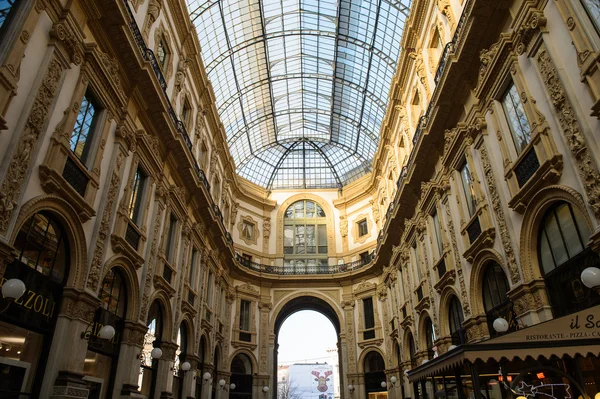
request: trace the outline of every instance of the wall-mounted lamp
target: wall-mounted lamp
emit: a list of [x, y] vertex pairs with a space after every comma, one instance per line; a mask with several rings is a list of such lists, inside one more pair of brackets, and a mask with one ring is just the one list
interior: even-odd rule
[[387, 386], [387, 382], [385, 381], [383, 381], [380, 383], [381, 387], [385, 389]]
[[156, 347], [152, 349], [151, 353], [151, 357], [154, 359], [159, 359], [161, 358], [163, 353], [161, 349], [158, 347]]
[[509, 324], [506, 319], [502, 318], [503, 317], [499, 317], [494, 320], [493, 325], [494, 330], [498, 333], [503, 333], [509, 330]]
[[2, 295], [7, 301], [5, 306], [0, 312], [1, 313], [7, 310], [11, 303], [20, 298], [26, 291], [26, 287], [23, 281], [19, 279], [15, 278], [14, 279], [10, 279], [4, 282], [2, 286]]
[[[180, 362], [179, 368], [181, 371], [186, 372], [190, 370], [191, 366], [191, 365], [189, 362], [185, 361], [181, 363]], [[171, 367], [172, 372], [173, 371], [177, 370], [176, 369], [175, 366]]]
[[[116, 332], [114, 327], [110, 325], [105, 325], [98, 331], [97, 336], [101, 339], [109, 341], [115, 336]], [[85, 331], [81, 333], [81, 338], [86, 340], [92, 343], [93, 330], [92, 332], [94, 323], [90, 323]]]
[[583, 283], [587, 288], [594, 289], [600, 289], [600, 269], [595, 267], [588, 267], [582, 271], [581, 275], [581, 279]]
[[[158, 360], [159, 359], [162, 357], [162, 350], [158, 347], [154, 347], [150, 353], [151, 358], [154, 359]], [[143, 352], [139, 354], [139, 359], [142, 363], [143, 366], [145, 358], [145, 357]]]
[[388, 389], [391, 389], [398, 386], [396, 384], [397, 382], [397, 377], [395, 376], [391, 376], [390, 379], [390, 384], [388, 385]]
[[355, 387], [351, 384], [349, 384], [348, 387], [349, 392], [352, 393], [355, 391]]
[[267, 386], [263, 386], [262, 391], [262, 392], [266, 394], [269, 390], [269, 387]]
[[233, 390], [235, 390], [236, 386], [234, 383], [231, 383], [229, 386], [230, 391]]
[[212, 377], [210, 373], [209, 372], [205, 372], [202, 376], [202, 385], [204, 385], [212, 381]]

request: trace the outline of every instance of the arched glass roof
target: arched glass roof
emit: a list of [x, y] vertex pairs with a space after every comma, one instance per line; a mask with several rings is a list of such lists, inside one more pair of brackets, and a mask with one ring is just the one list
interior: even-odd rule
[[369, 172], [378, 146], [380, 126], [384, 118], [389, 90], [399, 55], [402, 29], [409, 12], [410, 0], [186, 0], [191, 18], [197, 29], [203, 60], [215, 93], [218, 111], [226, 132], [227, 141], [239, 175], [268, 189], [340, 187]]

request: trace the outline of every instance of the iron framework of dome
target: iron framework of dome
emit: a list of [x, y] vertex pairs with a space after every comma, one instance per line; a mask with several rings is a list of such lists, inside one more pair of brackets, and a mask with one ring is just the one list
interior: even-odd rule
[[218, 111], [226, 132], [227, 141], [239, 175], [267, 189], [331, 188], [345, 185], [370, 171], [379, 140], [379, 131], [385, 114], [389, 90], [399, 55], [403, 24], [408, 17], [411, 0], [186, 0], [191, 19], [197, 29], [204, 64], [215, 93]]

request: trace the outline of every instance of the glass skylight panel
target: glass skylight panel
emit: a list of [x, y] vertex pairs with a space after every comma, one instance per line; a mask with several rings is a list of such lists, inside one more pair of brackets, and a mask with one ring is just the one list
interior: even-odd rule
[[217, 106], [238, 173], [257, 184], [274, 188], [303, 188], [338, 187], [369, 172], [378, 143], [379, 133], [388, 101], [388, 94], [399, 55], [403, 24], [409, 14], [410, 0], [187, 0], [188, 10], [199, 35], [202, 56], [215, 93]]

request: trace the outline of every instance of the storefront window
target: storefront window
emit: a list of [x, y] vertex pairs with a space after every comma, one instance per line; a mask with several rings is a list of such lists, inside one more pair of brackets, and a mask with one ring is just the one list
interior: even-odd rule
[[487, 320], [490, 334], [493, 336], [498, 335], [493, 327], [493, 323], [497, 318], [501, 317], [509, 322], [510, 331], [516, 328], [515, 318], [513, 315], [511, 303], [507, 294], [509, 289], [508, 281], [501, 266], [497, 263], [493, 261], [487, 264], [484, 274], [482, 287], [484, 307], [486, 312]]
[[450, 331], [452, 339], [452, 344], [456, 345], [460, 345], [466, 343], [466, 335], [464, 329], [462, 325], [464, 318], [463, 312], [459, 301], [457, 297], [453, 296], [450, 301], [449, 306], [449, 323]]
[[25, 222], [17, 234], [14, 244], [17, 254], [16, 260], [8, 265], [0, 281], [0, 287], [6, 280], [17, 278], [24, 282], [27, 289], [22, 297], [10, 304], [0, 296], [0, 336], [0, 397], [38, 397], [41, 384], [51, 344], [64, 283], [68, 275], [68, 244], [62, 228], [50, 213], [37, 213]]
[[92, 334], [88, 342], [88, 349], [84, 369], [85, 379], [90, 381], [91, 387], [94, 397], [101, 398], [111, 398], [114, 387], [114, 380], [120, 348], [121, 337], [123, 332], [124, 320], [126, 312], [127, 292], [123, 276], [117, 268], [112, 268], [107, 273], [102, 282], [99, 295], [101, 303], [94, 316], [94, 322], [87, 328], [97, 332], [102, 326], [110, 325], [115, 328], [116, 334], [110, 341], [104, 340]]
[[0, 397], [29, 397], [29, 395], [19, 396], [19, 393], [27, 393], [32, 392], [33, 383], [41, 356], [43, 343], [43, 335], [2, 322], [0, 322]]

